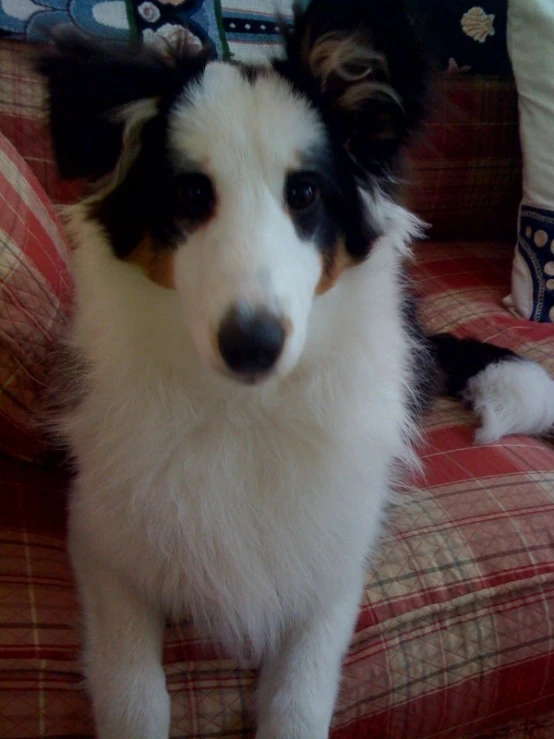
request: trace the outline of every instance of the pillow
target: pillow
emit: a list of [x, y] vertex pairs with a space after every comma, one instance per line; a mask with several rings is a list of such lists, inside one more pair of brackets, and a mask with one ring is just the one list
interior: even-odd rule
[[34, 174], [53, 202], [58, 203], [75, 202], [82, 190], [82, 183], [75, 181], [61, 180], [54, 159], [48, 120], [45, 107], [46, 91], [44, 81], [35, 68], [34, 62], [35, 50], [32, 45], [6, 41], [2, 39], [0, 43], [0, 133], [6, 137], [30, 166]]
[[43, 460], [48, 450], [41, 436], [38, 415], [44, 390], [49, 358], [61, 331], [70, 306], [71, 282], [68, 270], [69, 248], [49, 199], [28, 166], [9, 141], [0, 134], [0, 451], [31, 461]]
[[[78, 2], [71, 2], [56, 0], [25, 0], [13, 0], [9, 3], [5, 0], [0, 3], [0, 30], [3, 36], [16, 39], [26, 39], [30, 41], [47, 41], [57, 29], [70, 27], [90, 37], [97, 37], [118, 40], [123, 40], [133, 35], [132, 17], [134, 0], [78, 0]], [[178, 3], [186, 0], [177, 0]]]
[[550, 0], [510, 0], [508, 11], [508, 46], [518, 90], [519, 102], [520, 133], [523, 157], [523, 196], [519, 212], [518, 235], [512, 273], [512, 293], [505, 303], [518, 314], [533, 321], [554, 322], [554, 55], [553, 51], [554, 29], [554, 3]]

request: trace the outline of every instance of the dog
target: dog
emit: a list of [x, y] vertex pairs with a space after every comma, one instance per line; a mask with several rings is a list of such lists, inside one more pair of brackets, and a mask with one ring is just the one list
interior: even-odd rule
[[[524, 393], [529, 372], [538, 378], [533, 391], [544, 398], [553, 383], [541, 368], [504, 350], [443, 336], [426, 339], [417, 326], [406, 277], [412, 241], [422, 235], [422, 224], [398, 202], [394, 184], [403, 149], [426, 115], [433, 70], [415, 20], [402, 0], [314, 0], [285, 34], [283, 53], [264, 67], [217, 62], [210, 49], [167, 55], [64, 38], [38, 64], [48, 81], [55, 153], [62, 175], [96, 181], [95, 189], [67, 211], [67, 227], [74, 242], [75, 308], [66, 344], [73, 359], [65, 383], [74, 390], [57, 424], [75, 460], [76, 474], [70, 502], [69, 548], [83, 612], [85, 673], [99, 739], [165, 739], [170, 731], [170, 706], [161, 659], [164, 621], [191, 618], [199, 634], [218, 639], [230, 654], [260, 663], [256, 739], [323, 739], [328, 736], [344, 656], [354, 628], [368, 560], [377, 541], [399, 467], [417, 464], [413, 449], [421, 410], [429, 402], [438, 363], [446, 377], [446, 391], [470, 399], [484, 419], [483, 439], [518, 429], [526, 401], [506, 413], [506, 387], [513, 380]], [[549, 414], [534, 412], [525, 430], [541, 433], [553, 423], [552, 406]]]

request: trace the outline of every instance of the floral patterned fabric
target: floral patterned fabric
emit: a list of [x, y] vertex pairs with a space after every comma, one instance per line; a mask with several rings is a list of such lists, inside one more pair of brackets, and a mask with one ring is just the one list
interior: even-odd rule
[[[250, 59], [280, 43], [275, 14], [276, 3], [272, 0], [226, 0], [210, 2], [205, 0], [141, 0], [133, 3], [137, 27], [147, 42], [159, 42], [157, 37], [166, 38], [191, 35], [197, 43], [209, 36], [222, 57], [234, 56]], [[507, 0], [484, 0], [479, 4], [465, 0], [433, 0], [424, 4], [436, 23], [442, 69], [450, 73], [510, 74], [510, 66], [506, 48], [506, 30]], [[292, 0], [284, 0], [277, 6], [286, 19], [291, 15]], [[211, 33], [208, 25], [201, 18], [212, 19], [211, 26], [217, 32]], [[189, 32], [183, 29], [188, 24]]]
[[0, 0], [0, 36], [5, 36], [36, 41], [48, 39], [55, 28], [62, 26], [72, 26], [88, 36], [118, 40], [129, 38], [132, 33], [133, 13], [131, 5], [132, 0]]
[[163, 48], [168, 41], [172, 45], [184, 41], [195, 46], [200, 46], [209, 41], [215, 46], [219, 58], [229, 58], [229, 49], [223, 26], [221, 3], [217, 0], [133, 0], [132, 4], [137, 29], [145, 43]]
[[[186, 38], [194, 44], [201, 44], [209, 39], [214, 45], [220, 58], [236, 57], [251, 61], [262, 57], [280, 43], [276, 19], [276, 10], [286, 19], [292, 15], [292, 0], [164, 0], [0, 0], [0, 34], [36, 40], [46, 38], [55, 26], [71, 24], [89, 36], [121, 39], [139, 36], [148, 44], [161, 45]], [[510, 65], [506, 48], [506, 30], [507, 0], [419, 0], [436, 21], [441, 63], [444, 70], [451, 73], [510, 74]]]

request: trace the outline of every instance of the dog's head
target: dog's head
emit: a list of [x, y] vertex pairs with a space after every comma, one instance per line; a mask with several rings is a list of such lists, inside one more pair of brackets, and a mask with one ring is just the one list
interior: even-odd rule
[[41, 70], [49, 80], [52, 128], [56, 155], [62, 176], [103, 180], [97, 194], [88, 200], [88, 214], [103, 226], [116, 257], [138, 266], [160, 287], [178, 291], [198, 354], [212, 367], [247, 382], [285, 373], [296, 364], [304, 345], [312, 302], [334, 286], [344, 269], [364, 260], [383, 228], [382, 218], [371, 208], [371, 194], [381, 191], [394, 169], [397, 156], [424, 111], [429, 68], [404, 0], [314, 0], [305, 13], [297, 13], [293, 27], [285, 33], [285, 54], [266, 69], [214, 61], [209, 50], [164, 57], [142, 50], [93, 47], [77, 39], [61, 41], [56, 52], [42, 59]]

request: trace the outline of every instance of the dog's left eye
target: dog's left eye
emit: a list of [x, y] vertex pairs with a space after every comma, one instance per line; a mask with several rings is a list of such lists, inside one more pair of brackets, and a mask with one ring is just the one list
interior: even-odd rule
[[179, 217], [193, 220], [200, 220], [210, 215], [215, 205], [215, 193], [210, 179], [205, 175], [198, 173], [191, 173], [180, 177], [177, 184], [177, 200], [176, 204], [177, 214]]
[[313, 179], [303, 175], [290, 175], [286, 183], [285, 190], [285, 196], [287, 204], [292, 210], [299, 211], [304, 210], [314, 204], [319, 195], [319, 189], [318, 185]]

